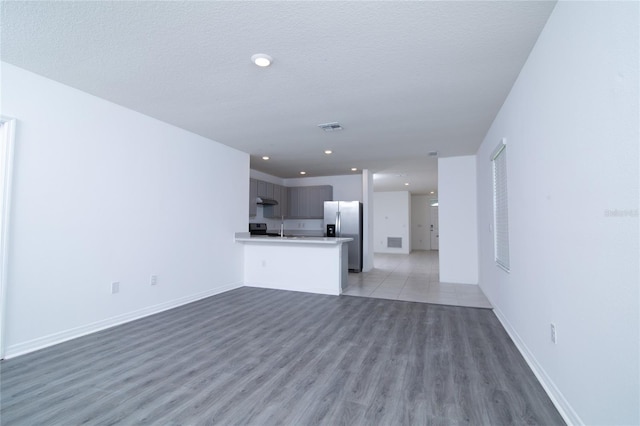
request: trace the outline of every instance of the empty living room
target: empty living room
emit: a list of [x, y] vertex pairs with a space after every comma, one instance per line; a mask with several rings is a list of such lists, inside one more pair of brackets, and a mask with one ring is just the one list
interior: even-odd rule
[[[191, 1], [1, 1], [0, 6], [0, 227], [0, 425], [23, 425], [640, 425], [640, 3], [633, 1], [560, 1], [279, 2]], [[302, 203], [299, 188], [330, 188], [325, 201], [358, 201], [362, 209], [362, 271], [347, 270], [352, 235], [340, 235], [340, 216], [329, 228], [308, 205], [292, 214], [291, 203]], [[439, 209], [438, 252], [380, 253], [385, 240], [406, 248], [411, 234], [411, 196]], [[257, 175], [271, 185], [272, 196], [256, 196], [250, 185]], [[309, 287], [321, 277], [337, 282], [331, 294]], [[265, 223], [262, 235], [250, 235], [248, 223]], [[278, 288], [278, 281], [301, 285], [302, 291]], [[423, 290], [452, 291], [451, 296], [418, 293]], [[456, 303], [472, 293], [478, 304]], [[406, 287], [415, 298], [399, 297]]]

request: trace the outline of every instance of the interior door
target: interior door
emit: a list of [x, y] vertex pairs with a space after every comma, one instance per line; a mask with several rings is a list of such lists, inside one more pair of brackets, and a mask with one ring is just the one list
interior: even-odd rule
[[439, 250], [439, 239], [438, 216], [438, 206], [430, 206], [431, 217], [430, 232], [430, 240], [431, 250]]

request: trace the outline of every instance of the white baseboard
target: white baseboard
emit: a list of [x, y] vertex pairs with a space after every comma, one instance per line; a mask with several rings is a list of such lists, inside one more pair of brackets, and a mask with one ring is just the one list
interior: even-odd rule
[[529, 366], [558, 411], [568, 425], [584, 425], [584, 423], [573, 409], [562, 393], [556, 386], [552, 379], [546, 373], [527, 346], [499, 309], [494, 308], [494, 312], [506, 331]]
[[4, 359], [12, 358], [83, 336], [122, 324], [184, 305], [189, 303], [231, 290], [242, 287], [244, 283], [236, 283], [217, 287], [207, 291], [147, 307], [131, 312], [96, 322], [71, 329], [49, 335], [7, 347]]

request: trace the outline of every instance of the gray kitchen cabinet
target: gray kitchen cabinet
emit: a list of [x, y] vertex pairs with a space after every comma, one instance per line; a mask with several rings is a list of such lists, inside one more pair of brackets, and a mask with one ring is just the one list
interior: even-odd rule
[[249, 198], [249, 216], [251, 217], [255, 217], [257, 213], [257, 203], [256, 205], [257, 191], [258, 181], [255, 179], [250, 179]]
[[281, 209], [281, 185], [273, 185], [273, 189], [271, 198], [277, 201], [279, 204], [275, 205], [264, 206], [264, 214], [263, 212], [265, 218], [279, 218], [282, 216]]
[[266, 182], [262, 181], [257, 181], [257, 196], [260, 197], [266, 197]]
[[299, 189], [295, 187], [288, 187], [287, 190], [288, 205], [287, 207], [286, 216], [289, 218], [297, 218], [299, 215], [299, 207], [298, 209], [299, 203], [298, 204], [299, 196]]
[[257, 196], [260, 197], [272, 199], [274, 198], [274, 184], [272, 183], [258, 180], [257, 183]]
[[288, 194], [288, 188], [284, 186], [280, 186], [280, 199], [278, 199], [280, 208], [279, 213], [280, 217], [284, 216], [286, 218], [288, 214], [288, 201], [289, 203]]
[[263, 208], [263, 217], [268, 218], [280, 219], [282, 217], [294, 219], [322, 219], [324, 216], [324, 201], [333, 201], [333, 187], [329, 185], [297, 187], [286, 187], [255, 179], [250, 179], [249, 210], [250, 217], [255, 217], [257, 213], [257, 209], [256, 198], [259, 197], [277, 200], [278, 205], [265, 205]]
[[333, 190], [332, 186], [326, 185], [321, 186], [292, 187], [287, 188], [289, 197], [288, 212], [287, 217], [294, 219], [322, 219], [324, 216], [324, 201], [333, 201]]
[[267, 206], [264, 207], [264, 218], [270, 218], [281, 219], [283, 216], [287, 218], [288, 212], [288, 188], [286, 187], [274, 184], [273, 187], [273, 193], [271, 198], [275, 199], [278, 203], [277, 205]]
[[324, 201], [333, 201], [333, 187], [324, 185], [326, 186], [316, 186], [308, 187], [308, 192], [306, 201], [307, 215], [314, 218], [324, 218]]

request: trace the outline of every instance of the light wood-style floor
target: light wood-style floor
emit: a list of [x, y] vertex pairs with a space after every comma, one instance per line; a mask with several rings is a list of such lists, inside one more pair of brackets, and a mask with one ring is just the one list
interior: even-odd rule
[[245, 287], [0, 363], [1, 425], [205, 425], [522, 425], [560, 425], [564, 422], [491, 310], [346, 296], [329, 296]]
[[348, 295], [449, 305], [484, 308], [492, 308], [491, 304], [478, 285], [450, 283], [440, 281], [439, 272], [439, 251], [414, 251], [409, 254], [391, 254], [375, 253], [374, 258], [374, 267], [371, 271], [359, 273], [350, 273], [344, 294]]

